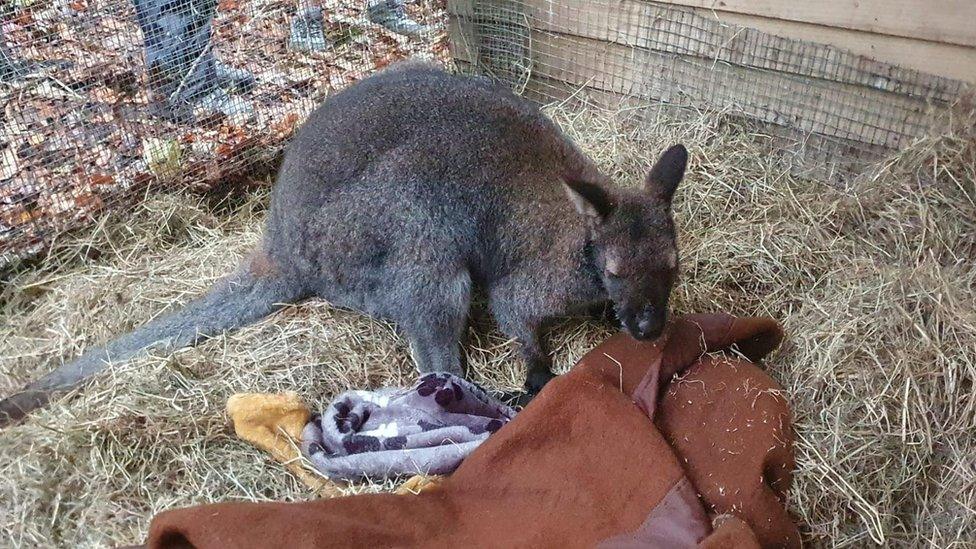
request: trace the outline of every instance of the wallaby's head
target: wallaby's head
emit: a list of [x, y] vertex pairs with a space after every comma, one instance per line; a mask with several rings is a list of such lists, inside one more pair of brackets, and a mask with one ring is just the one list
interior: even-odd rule
[[678, 275], [678, 258], [675, 230], [671, 211], [672, 197], [685, 172], [689, 154], [683, 145], [674, 145], [663, 154], [649, 173], [641, 190], [608, 189], [590, 182], [566, 179], [565, 188], [577, 211], [587, 219], [595, 263], [623, 328], [636, 339], [650, 339], [659, 336], [665, 324], [670, 293]]

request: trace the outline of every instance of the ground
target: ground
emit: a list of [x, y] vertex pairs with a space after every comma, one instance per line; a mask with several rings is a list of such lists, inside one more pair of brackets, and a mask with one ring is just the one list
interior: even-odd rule
[[[730, 311], [741, 315], [770, 315], [785, 324], [787, 341], [764, 365], [786, 389], [795, 412], [798, 464], [789, 506], [813, 546], [947, 546], [976, 538], [976, 271], [976, 139], [971, 122], [947, 124], [939, 135], [921, 140], [846, 190], [794, 177], [762, 132], [711, 112], [675, 119], [653, 116], [639, 126], [624, 122], [618, 113], [563, 107], [549, 112], [621, 184], [636, 185], [663, 148], [680, 140], [691, 150], [691, 170], [675, 201], [683, 265], [673, 307], [680, 312]], [[64, 399], [0, 434], [0, 539], [10, 546], [110, 546], [140, 541], [152, 514], [171, 507], [221, 500], [303, 500], [312, 496], [288, 471], [235, 437], [223, 410], [227, 397], [238, 391], [295, 391], [318, 406], [343, 389], [408, 384], [415, 376], [406, 348], [392, 326], [314, 301], [287, 308], [262, 322], [173, 355], [141, 358], [98, 378], [87, 390]], [[93, 232], [60, 238], [44, 263], [9, 275], [0, 298], [0, 394], [6, 394], [79, 351], [189, 300], [234, 266], [260, 237], [266, 189], [221, 204], [189, 194], [153, 194], [130, 211], [110, 213]], [[494, 388], [517, 388], [523, 375], [516, 348], [480, 316], [468, 333], [467, 351], [473, 379]], [[566, 321], [552, 335], [554, 359], [561, 372], [611, 331], [596, 322]], [[391, 489], [391, 482], [349, 487], [349, 492]]]

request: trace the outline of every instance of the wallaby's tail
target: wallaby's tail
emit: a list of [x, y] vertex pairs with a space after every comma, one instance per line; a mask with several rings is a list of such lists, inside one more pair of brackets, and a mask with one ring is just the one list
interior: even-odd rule
[[196, 344], [210, 336], [251, 323], [271, 313], [281, 305], [294, 302], [306, 296], [304, 286], [282, 276], [261, 251], [253, 256], [236, 272], [220, 281], [204, 296], [190, 303], [181, 310], [168, 314], [110, 342], [104, 346], [89, 350], [73, 361], [62, 366], [27, 386], [23, 391], [0, 401], [0, 427], [19, 419], [34, 409], [44, 406], [54, 393], [71, 388], [115, 362], [127, 360], [148, 349], [167, 350]]

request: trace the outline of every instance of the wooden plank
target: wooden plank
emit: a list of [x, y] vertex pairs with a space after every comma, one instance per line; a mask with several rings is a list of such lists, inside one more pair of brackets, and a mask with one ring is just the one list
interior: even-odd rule
[[[775, 145], [771, 149], [788, 162], [791, 172], [797, 176], [829, 182], [842, 187], [890, 152], [882, 147], [839, 138], [806, 134], [792, 128], [767, 124], [762, 131], [772, 138]], [[542, 103], [565, 102], [572, 104], [583, 104], [620, 113], [627, 120], [640, 122], [645, 119], [655, 119], [660, 109], [667, 109], [669, 117], [700, 116], [696, 109], [675, 109], [675, 107], [601, 90], [588, 86], [581, 87], [535, 74], [525, 91], [524, 96]], [[751, 120], [743, 117], [747, 124]]]
[[734, 105], [737, 112], [761, 121], [817, 134], [882, 146], [890, 149], [898, 148], [923, 131], [928, 121], [926, 103], [911, 98], [850, 85], [795, 77], [787, 74], [719, 63], [708, 63], [695, 58], [635, 48], [592, 39], [535, 30], [532, 34], [533, 52], [532, 75], [564, 82], [579, 87], [586, 86], [612, 93], [681, 105], [720, 108]]
[[869, 32], [877, 34], [919, 39], [936, 42], [976, 47], [976, 3], [972, 0], [822, 0], [814, 2], [790, 0], [665, 0], [667, 3], [724, 12], [766, 17], [775, 19]]
[[457, 61], [461, 61], [467, 64], [476, 64], [477, 62], [479, 44], [478, 41], [478, 34], [472, 21], [466, 18], [457, 17], [453, 14], [448, 17], [447, 26], [450, 51], [453, 58]]
[[[533, 13], [532, 26], [536, 28], [673, 53], [690, 55], [753, 67], [780, 71], [817, 78], [862, 85], [899, 93], [950, 101], [960, 93], [959, 84], [922, 75], [916, 70], [865, 59], [852, 52], [771, 34], [762, 30], [731, 25], [715, 20], [712, 15], [635, 0], [592, 1], [582, 0], [560, 0], [556, 2], [541, 0], [528, 0], [527, 7]], [[934, 48], [960, 49], [965, 53], [943, 61], [948, 72], [976, 81], [976, 49], [930, 44]], [[950, 62], [964, 57], [968, 62], [955, 64]]]
[[474, 16], [474, 10], [475, 0], [448, 0], [447, 5], [447, 12], [451, 15], [461, 17], [470, 18]]
[[474, 27], [472, 20], [474, 13], [474, 0], [448, 0], [447, 5], [448, 18], [447, 27], [449, 38], [449, 45], [452, 57], [467, 64], [476, 64], [479, 45], [477, 31]]
[[448, 4], [448, 29], [452, 42], [452, 56], [460, 62], [459, 67], [477, 66], [478, 71], [506, 84], [518, 91], [523, 90], [531, 74], [527, 65], [531, 60], [529, 37], [529, 21], [521, 4], [507, 0], [451, 0]]
[[449, 0], [462, 6], [451, 12], [452, 39], [457, 35], [468, 36], [478, 47], [465, 47], [465, 57], [457, 59], [460, 70], [471, 70], [517, 84], [527, 96], [542, 101], [583, 96], [600, 104], [640, 109], [684, 107], [723, 109], [733, 115], [773, 125], [768, 131], [785, 133], [785, 141], [799, 147], [795, 155], [802, 168], [826, 169], [833, 180], [840, 173], [858, 173], [856, 164], [881, 150], [901, 147], [927, 129], [930, 122], [929, 106], [917, 96], [943, 101], [954, 98], [961, 83], [869, 60], [838, 49], [726, 24], [703, 12], [634, 0], [520, 0], [517, 4], [503, 0]]
[[893, 36], [872, 34], [851, 30], [783, 20], [702, 9], [695, 9], [699, 14], [722, 23], [754, 28], [771, 34], [798, 40], [805, 40], [827, 44], [882, 62], [905, 67], [935, 75], [976, 84], [976, 48]]

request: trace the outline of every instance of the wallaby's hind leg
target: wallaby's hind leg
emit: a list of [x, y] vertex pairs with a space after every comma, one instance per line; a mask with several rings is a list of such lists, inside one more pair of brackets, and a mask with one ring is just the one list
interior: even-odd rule
[[460, 344], [469, 314], [472, 286], [468, 272], [460, 272], [451, 277], [426, 284], [420, 282], [407, 289], [407, 306], [395, 319], [409, 340], [412, 355], [419, 371], [423, 373], [436, 372], [447, 372], [457, 375], [463, 375]]

